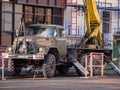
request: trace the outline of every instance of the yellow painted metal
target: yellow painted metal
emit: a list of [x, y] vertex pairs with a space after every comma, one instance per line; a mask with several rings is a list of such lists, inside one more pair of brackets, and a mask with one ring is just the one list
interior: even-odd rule
[[89, 40], [95, 38], [97, 38], [97, 41], [100, 47], [104, 46], [103, 45], [102, 36], [100, 30], [101, 20], [100, 19], [100, 15], [99, 15], [96, 3], [96, 0], [83, 0], [85, 9], [86, 21], [87, 30], [85, 34], [84, 39], [85, 40], [84, 43], [85, 43]]

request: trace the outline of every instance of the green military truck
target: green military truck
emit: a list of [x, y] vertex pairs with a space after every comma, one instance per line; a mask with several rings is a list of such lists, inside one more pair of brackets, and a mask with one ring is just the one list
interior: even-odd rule
[[[74, 66], [73, 65], [70, 61], [69, 55], [68, 52], [74, 52], [73, 48], [73, 44], [76, 44], [76, 42], [74, 42], [70, 41], [70, 39], [65, 37], [64, 31], [64, 27], [62, 26], [56, 25], [38, 24], [32, 24], [34, 25], [29, 25], [27, 30], [23, 30], [23, 32], [21, 28], [18, 32], [17, 30], [17, 36], [14, 41], [12, 46], [8, 47], [6, 51], [9, 60], [8, 61], [8, 71], [9, 71], [11, 75], [19, 75], [23, 67], [26, 68], [27, 72], [29, 72], [33, 69], [37, 68], [38, 67], [42, 67], [42, 69], [44, 77], [53, 77], [55, 73], [56, 70], [61, 74], [67, 73], [70, 67]], [[74, 55], [74, 59], [76, 56], [77, 55]], [[79, 39], [81, 38], [76, 38]], [[71, 46], [72, 48], [69, 47]]]

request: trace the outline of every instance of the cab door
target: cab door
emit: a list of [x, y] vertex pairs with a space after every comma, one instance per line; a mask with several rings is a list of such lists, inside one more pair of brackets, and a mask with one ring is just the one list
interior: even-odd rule
[[67, 54], [67, 41], [65, 40], [67, 40], [63, 35], [63, 33], [64, 29], [57, 29], [57, 35], [56, 40], [57, 44], [56, 42], [57, 46], [57, 47], [59, 51], [60, 55], [66, 56]]

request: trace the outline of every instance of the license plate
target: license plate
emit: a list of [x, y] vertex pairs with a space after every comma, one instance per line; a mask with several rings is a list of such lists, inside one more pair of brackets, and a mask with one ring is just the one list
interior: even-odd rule
[[18, 58], [28, 58], [28, 56], [24, 55], [18, 55]]

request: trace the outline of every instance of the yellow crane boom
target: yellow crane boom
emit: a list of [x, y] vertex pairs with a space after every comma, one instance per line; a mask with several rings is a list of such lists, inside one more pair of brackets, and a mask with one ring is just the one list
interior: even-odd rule
[[103, 46], [102, 36], [100, 30], [101, 21], [100, 18], [97, 8], [96, 4], [96, 0], [83, 0], [85, 12], [86, 20], [86, 24], [87, 28], [86, 32], [84, 36], [84, 38], [81, 43], [83, 46], [83, 42], [84, 40], [84, 45], [93, 45], [101, 47]]

